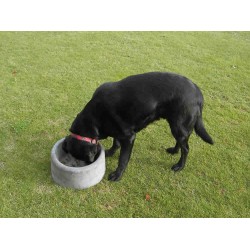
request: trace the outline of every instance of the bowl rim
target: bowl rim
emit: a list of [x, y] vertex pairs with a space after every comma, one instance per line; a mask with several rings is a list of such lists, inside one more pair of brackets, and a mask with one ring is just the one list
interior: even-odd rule
[[104, 149], [102, 145], [100, 143], [101, 147], [101, 151], [99, 156], [95, 161], [90, 164], [80, 167], [76, 167], [68, 166], [60, 162], [57, 156], [56, 151], [60, 145], [64, 141], [65, 137], [56, 142], [52, 148], [51, 153], [51, 159], [52, 163], [57, 165], [57, 166], [61, 168], [65, 171], [72, 172], [78, 172], [87, 171], [91, 169], [95, 166], [98, 166], [99, 164], [104, 155], [104, 159], [105, 161], [104, 150]]

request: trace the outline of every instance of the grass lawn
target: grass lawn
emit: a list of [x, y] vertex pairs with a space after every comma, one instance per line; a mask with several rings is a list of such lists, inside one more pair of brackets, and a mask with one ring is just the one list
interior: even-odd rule
[[[249, 217], [250, 155], [250, 32], [59, 32], [0, 32], [0, 205], [0, 217]], [[190, 152], [186, 167], [182, 172], [174, 173], [170, 170], [171, 166], [178, 161], [179, 156], [172, 156], [165, 153], [165, 148], [172, 146], [175, 142], [164, 119], [154, 123], [138, 134], [131, 159], [122, 180], [115, 183], [107, 181], [107, 175], [117, 167], [118, 154], [106, 159], [107, 169], [104, 179], [97, 185], [86, 190], [74, 190], [61, 187], [52, 182], [50, 171], [50, 151], [55, 142], [68, 134], [68, 130], [77, 113], [85, 106], [98, 86], [105, 81], [115, 81], [132, 74], [142, 73], [149, 71], [168, 71], [182, 74], [193, 80], [202, 90], [205, 100], [203, 117], [206, 129], [215, 141], [215, 146], [208, 145], [193, 133], [190, 139]], [[111, 145], [111, 138], [101, 142], [106, 148]]]

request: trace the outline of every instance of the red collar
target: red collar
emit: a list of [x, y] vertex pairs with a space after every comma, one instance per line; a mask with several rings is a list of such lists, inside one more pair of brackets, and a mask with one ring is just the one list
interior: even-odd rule
[[71, 132], [71, 136], [78, 140], [83, 141], [90, 142], [88, 143], [94, 144], [98, 144], [98, 140], [96, 139], [91, 138], [87, 137], [83, 137], [79, 135], [72, 133]]

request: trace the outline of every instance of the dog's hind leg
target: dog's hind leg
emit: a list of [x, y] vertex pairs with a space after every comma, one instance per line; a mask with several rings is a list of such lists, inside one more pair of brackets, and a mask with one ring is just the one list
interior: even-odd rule
[[187, 138], [183, 137], [179, 138], [178, 139], [178, 143], [180, 144], [181, 152], [181, 157], [177, 164], [173, 165], [171, 169], [176, 172], [177, 171], [179, 171], [183, 169], [185, 165], [187, 158], [189, 150], [188, 140], [188, 136]]
[[179, 151], [180, 147], [178, 142], [176, 140], [176, 145], [173, 147], [167, 148], [166, 151], [171, 154], [174, 155], [172, 154], [177, 154]]
[[106, 157], [110, 157], [114, 155], [116, 151], [120, 148], [120, 141], [119, 143], [118, 139], [114, 138], [113, 140], [113, 144], [111, 148], [107, 150], [105, 150], [105, 155]]
[[189, 151], [189, 147], [188, 143], [189, 137], [192, 133], [195, 121], [195, 117], [191, 116], [187, 117], [185, 118], [187, 119], [176, 119], [177, 122], [170, 123], [170, 125], [171, 131], [176, 140], [176, 144], [174, 148], [171, 148], [167, 150], [170, 153], [177, 153], [180, 147], [181, 151], [181, 157], [177, 164], [173, 165], [171, 169], [174, 171], [179, 171], [183, 169], [185, 165]]

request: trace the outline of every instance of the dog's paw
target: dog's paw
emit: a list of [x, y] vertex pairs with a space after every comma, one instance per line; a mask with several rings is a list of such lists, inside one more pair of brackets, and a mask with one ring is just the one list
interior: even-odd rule
[[176, 172], [181, 170], [185, 167], [178, 164], [176, 164], [171, 167], [171, 169], [175, 172]]
[[177, 154], [179, 150], [174, 147], [169, 147], [171, 148], [167, 148], [166, 151], [168, 153], [174, 155], [172, 154]]
[[109, 181], [119, 181], [121, 178], [122, 174], [115, 171], [111, 173], [108, 178]]

